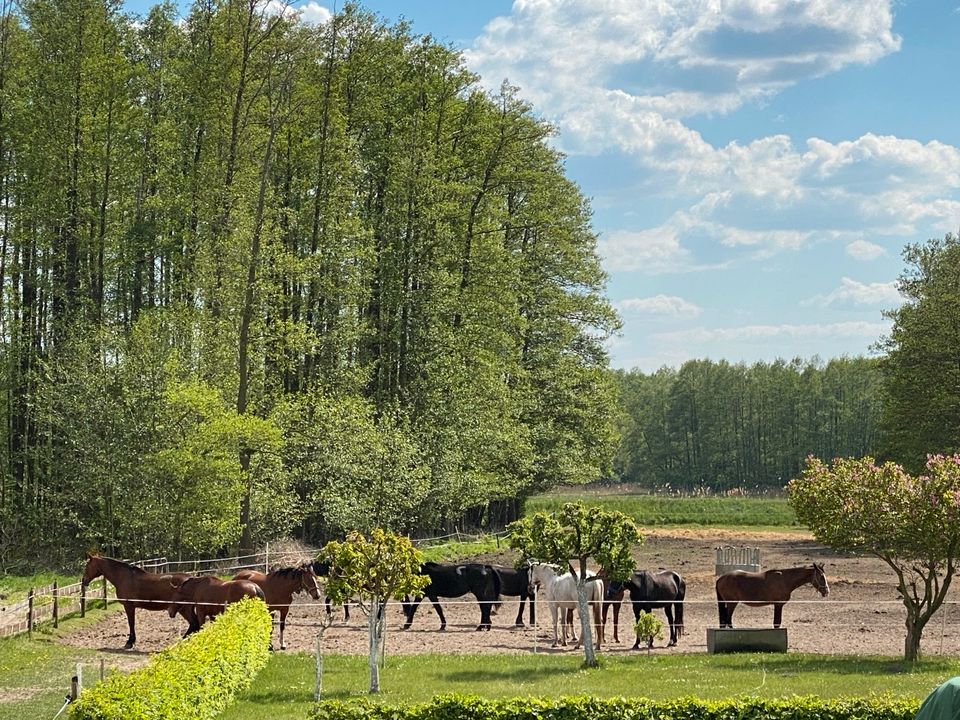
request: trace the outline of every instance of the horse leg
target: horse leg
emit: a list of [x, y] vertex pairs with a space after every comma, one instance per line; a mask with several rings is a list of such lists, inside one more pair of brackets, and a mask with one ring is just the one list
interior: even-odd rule
[[[553, 642], [552, 647], [557, 647], [559, 643], [558, 634], [558, 612], [559, 608], [556, 604], [551, 602], [550, 605], [550, 610], [552, 618], [553, 628]], [[564, 630], [563, 644], [566, 645], [566, 639], [565, 632]], [[559, 612], [566, 612], [563, 610]]]
[[668, 643], [668, 647], [676, 645], [677, 639], [676, 628], [671, 607], [668, 603], [664, 608], [664, 610], [668, 623], [670, 634], [670, 638]]
[[415, 613], [419, 605], [423, 598], [420, 596], [413, 600], [410, 600], [405, 596], [402, 606], [406, 618], [402, 629], [406, 630], [411, 627]]
[[571, 606], [566, 612], [566, 618], [570, 631], [571, 641], [578, 642], [578, 640], [574, 623], [574, 610]]
[[596, 638], [596, 648], [598, 652], [601, 648], [601, 643], [603, 639], [603, 627], [601, 617], [602, 593], [600, 599], [591, 603], [592, 607], [592, 613]]
[[515, 623], [515, 627], [524, 627], [523, 618], [523, 612], [526, 599], [527, 595], [521, 594], [520, 597], [518, 613]]
[[284, 637], [285, 623], [285, 619], [289, 609], [289, 604], [287, 607], [279, 610], [279, 631], [280, 649], [285, 651], [286, 647]]
[[136, 641], [135, 624], [135, 607], [133, 603], [128, 602], [123, 603], [125, 612], [127, 617], [129, 632], [127, 641], [125, 645], [125, 649], [131, 649], [134, 645]]
[[434, 609], [438, 616], [441, 622], [440, 631], [445, 631], [446, 623], [445, 617], [442, 608], [436, 595], [430, 595], [429, 598], [430, 599]]
[[779, 628], [781, 624], [782, 618], [782, 611], [784, 603], [774, 603], [774, 628]]
[[613, 607], [613, 640], [615, 643], [619, 643], [618, 631], [619, 617], [620, 612], [621, 608], [621, 602], [616, 602]]
[[732, 621], [732, 616], [734, 611], [738, 604], [738, 602], [734, 601], [729, 601], [725, 603], [725, 609], [727, 620], [727, 627], [733, 628]]

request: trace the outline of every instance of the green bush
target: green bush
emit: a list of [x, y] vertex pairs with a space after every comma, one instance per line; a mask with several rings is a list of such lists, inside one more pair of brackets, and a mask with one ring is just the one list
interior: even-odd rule
[[69, 718], [73, 720], [129, 720], [133, 718], [147, 720], [175, 719], [180, 720], [216, 718], [233, 699], [236, 693], [246, 688], [267, 662], [272, 624], [266, 605], [259, 599], [245, 599], [229, 606], [224, 614], [189, 638], [156, 654], [145, 667], [128, 674], [115, 674], [83, 693], [70, 707]]
[[911, 720], [918, 709], [917, 701], [888, 697], [857, 698], [825, 700], [814, 697], [798, 697], [782, 699], [738, 698], [716, 701], [707, 701], [691, 698], [663, 701], [655, 701], [643, 698], [620, 698], [566, 697], [555, 699], [533, 698], [517, 698], [505, 700], [488, 700], [475, 696], [439, 695], [429, 703], [399, 707], [376, 704], [367, 700], [351, 702], [329, 701], [317, 704], [311, 714], [311, 720], [605, 720], [609, 718], [620, 720]]

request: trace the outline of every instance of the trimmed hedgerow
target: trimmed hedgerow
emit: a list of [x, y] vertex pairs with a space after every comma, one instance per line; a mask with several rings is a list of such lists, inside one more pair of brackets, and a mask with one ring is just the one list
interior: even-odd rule
[[825, 700], [810, 696], [782, 699], [738, 698], [716, 701], [709, 701], [692, 698], [658, 701], [641, 698], [600, 698], [580, 696], [553, 699], [535, 698], [521, 698], [494, 700], [462, 695], [439, 695], [429, 703], [404, 706], [388, 706], [365, 700], [350, 702], [328, 701], [317, 704], [311, 713], [311, 720], [607, 720], [612, 717], [621, 720], [911, 720], [919, 707], [919, 702], [891, 697], [853, 698]]
[[260, 599], [245, 599], [231, 605], [213, 622], [188, 639], [156, 654], [145, 667], [128, 674], [120, 673], [111, 676], [83, 693], [70, 707], [69, 718], [73, 720], [127, 720], [134, 718], [149, 720], [204, 720], [218, 716], [238, 692], [246, 688], [268, 660], [272, 620], [265, 604]]

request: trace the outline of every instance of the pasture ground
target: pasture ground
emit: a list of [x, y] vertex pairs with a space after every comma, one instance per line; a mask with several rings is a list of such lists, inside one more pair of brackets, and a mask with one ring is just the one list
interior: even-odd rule
[[[638, 567], [675, 569], [687, 579], [686, 634], [676, 648], [666, 648], [661, 640], [651, 655], [631, 651], [631, 611], [624, 607], [619, 644], [607, 643], [602, 652], [605, 665], [599, 670], [581, 670], [582, 650], [550, 647], [552, 632], [545, 607], [538, 612], [538, 630], [512, 628], [518, 601], [506, 598], [490, 632], [475, 632], [479, 611], [471, 599], [443, 604], [448, 620], [447, 632], [437, 633], [438, 620], [429, 604], [421, 605], [411, 630], [403, 632], [400, 604], [390, 606], [383, 700], [427, 699], [436, 692], [477, 692], [494, 695], [577, 693], [721, 697], [737, 693], [864, 695], [876, 691], [921, 698], [942, 680], [960, 672], [960, 586], [951, 592], [949, 603], [926, 628], [923, 644], [924, 662], [907, 668], [901, 664], [905, 618], [890, 572], [879, 560], [834, 554], [805, 533], [748, 530], [663, 528], [646, 531], [647, 542], [634, 552]], [[60, 706], [73, 663], [84, 662], [89, 677], [101, 657], [109, 667], [129, 668], [145, 661], [151, 653], [176, 641], [184, 627], [164, 613], [137, 612], [138, 647], [134, 652], [121, 650], [128, 628], [118, 605], [113, 611], [80, 621], [71, 620], [42, 640], [42, 652], [22, 638], [0, 640], [0, 718], [43, 717]], [[830, 598], [821, 599], [809, 585], [799, 589], [783, 612], [792, 652], [782, 656], [706, 656], [706, 628], [718, 622], [714, 592], [714, 549], [720, 545], [759, 546], [764, 569], [823, 561], [831, 588]], [[313, 657], [323, 606], [298, 595], [300, 602], [290, 613], [286, 632], [288, 651], [276, 654], [244, 699], [227, 717], [303, 718], [312, 699], [315, 665]], [[342, 697], [366, 694], [366, 618], [357, 610], [345, 624], [340, 614], [321, 639], [325, 663], [324, 685], [329, 696]], [[739, 608], [734, 616], [736, 626], [770, 626], [772, 608]], [[478, 560], [511, 563], [511, 551], [493, 548]]]
[[[823, 562], [832, 593], [824, 600], [808, 585], [796, 590], [783, 615], [791, 652], [896, 657], [902, 656], [905, 612], [896, 592], [893, 574], [879, 559], [838, 555], [813, 540], [810, 534], [716, 529], [658, 529], [647, 532], [647, 542], [635, 551], [638, 568], [667, 568], [676, 570], [686, 579], [685, 634], [676, 648], [664, 648], [661, 640], [655, 651], [659, 654], [706, 653], [706, 628], [718, 624], [714, 585], [714, 549], [719, 545], [759, 546], [764, 569]], [[398, 602], [388, 607], [387, 653], [392, 654], [574, 654], [572, 648], [551, 648], [552, 628], [546, 607], [538, 611], [538, 628], [513, 629], [518, 600], [509, 597], [495, 617], [493, 630], [475, 633], [480, 611], [470, 596], [454, 601], [441, 601], [448, 621], [446, 633], [437, 632], [439, 621], [428, 601], [419, 606], [412, 629], [402, 632], [403, 616]], [[925, 657], [960, 657], [960, 585], [955, 585], [946, 604], [925, 630], [922, 648]], [[286, 641], [290, 652], [314, 653], [323, 606], [301, 595], [287, 618]], [[365, 655], [367, 642], [365, 617], [356, 609], [346, 624], [338, 612], [336, 623], [324, 633], [322, 645], [324, 653]], [[72, 633], [62, 641], [78, 647], [111, 651], [122, 646], [128, 632], [123, 614], [117, 612], [100, 622]], [[172, 620], [164, 613], [138, 612], [138, 650], [153, 652], [175, 641], [183, 630], [181, 619]], [[737, 627], [769, 627], [772, 623], [772, 607], [751, 608], [740, 605], [733, 615]], [[619, 644], [608, 644], [604, 652], [611, 655], [630, 655], [632, 613], [626, 605], [622, 612]], [[481, 556], [482, 561], [512, 563], [512, 551], [503, 550]]]

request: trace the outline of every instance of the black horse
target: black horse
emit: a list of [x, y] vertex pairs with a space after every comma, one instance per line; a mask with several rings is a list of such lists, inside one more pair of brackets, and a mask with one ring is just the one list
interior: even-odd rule
[[499, 576], [501, 585], [500, 594], [507, 596], [519, 596], [519, 609], [514, 626], [524, 627], [523, 616], [524, 604], [529, 599], [529, 621], [531, 625], [535, 625], [535, 611], [534, 596], [530, 591], [529, 567], [525, 565], [518, 569], [513, 567], [495, 565], [491, 566]]
[[412, 624], [415, 613], [424, 596], [430, 599], [441, 622], [440, 631], [445, 630], [446, 622], [442, 609], [438, 601], [438, 597], [453, 598], [472, 593], [477, 599], [481, 612], [481, 621], [476, 630], [491, 630], [491, 612], [494, 606], [500, 604], [501, 583], [500, 576], [490, 565], [474, 564], [448, 565], [428, 562], [421, 566], [421, 574], [429, 577], [430, 581], [424, 590], [422, 595], [413, 600], [407, 597], [401, 602], [406, 619], [403, 629], [408, 629]]
[[[654, 609], [664, 609], [670, 631], [669, 647], [675, 645], [683, 633], [683, 603], [685, 595], [685, 582], [677, 572], [667, 570], [654, 573], [647, 571], [635, 571], [626, 582], [611, 581], [608, 585], [607, 597], [613, 599], [622, 589], [629, 593], [634, 613], [635, 619], [639, 619], [641, 612], [650, 612]], [[641, 639], [639, 635], [632, 649], [639, 648]], [[653, 646], [653, 637], [648, 639], [648, 648]]]
[[[311, 565], [314, 573], [317, 577], [329, 577], [331, 567], [330, 563], [318, 561], [314, 561]], [[325, 597], [325, 607], [328, 618], [332, 614], [331, 607], [331, 601], [329, 597]], [[344, 612], [344, 622], [349, 621], [349, 606], [346, 602], [343, 606]]]

